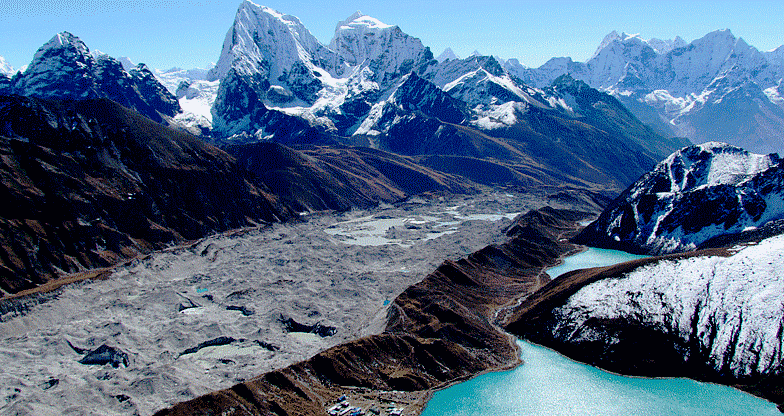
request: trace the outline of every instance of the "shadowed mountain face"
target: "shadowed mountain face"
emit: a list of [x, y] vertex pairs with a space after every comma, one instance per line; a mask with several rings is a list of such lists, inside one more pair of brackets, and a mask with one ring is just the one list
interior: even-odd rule
[[0, 119], [6, 120], [0, 128], [0, 174], [2, 178], [0, 216], [0, 288], [10, 293], [35, 286], [56, 276], [59, 271], [72, 272], [86, 268], [108, 265], [170, 244], [264, 221], [277, 221], [292, 217], [292, 212], [284, 206], [227, 154], [190, 135], [166, 128], [109, 100], [91, 100], [75, 102], [57, 102], [14, 96], [0, 97]]
[[784, 168], [778, 154], [760, 155], [724, 143], [710, 142], [684, 148], [675, 152], [623, 192], [598, 219], [587, 227], [578, 238], [579, 242], [598, 247], [615, 248], [646, 254], [662, 254], [687, 251], [701, 246], [716, 238], [730, 234], [737, 235], [776, 226], [775, 222], [784, 219]]

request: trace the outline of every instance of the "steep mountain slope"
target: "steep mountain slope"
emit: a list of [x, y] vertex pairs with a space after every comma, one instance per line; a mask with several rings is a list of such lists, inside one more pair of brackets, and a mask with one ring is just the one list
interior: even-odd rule
[[55, 277], [60, 273], [107, 265], [178, 242], [263, 221], [277, 221], [292, 217], [293, 213], [277, 201], [227, 154], [190, 135], [169, 129], [107, 99], [63, 102], [11, 96], [0, 98], [0, 116], [5, 122], [0, 128], [2, 192], [0, 260], [0, 288], [7, 294], [35, 286]]
[[0, 56], [0, 75], [4, 75], [11, 76], [15, 72], [13, 68], [12, 68], [10, 64], [8, 64], [4, 57]]
[[2, 93], [7, 95], [14, 94], [39, 98], [62, 99], [88, 99], [107, 98], [136, 111], [158, 122], [162, 122], [164, 117], [173, 117], [181, 110], [176, 98], [163, 87], [148, 68], [142, 63], [129, 71], [125, 70], [119, 61], [106, 55], [91, 53], [88, 47], [77, 37], [67, 32], [63, 32], [56, 35], [38, 50], [28, 68], [21, 74], [12, 78], [9, 86]]
[[637, 116], [666, 136], [677, 135], [687, 137], [695, 143], [714, 140], [722, 140], [758, 153], [781, 152], [784, 148], [784, 141], [779, 133], [784, 125], [784, 109], [778, 87], [784, 77], [784, 64], [780, 58], [781, 48], [776, 51], [761, 52], [727, 30], [718, 30], [687, 44], [680, 38], [670, 41], [654, 39], [646, 40], [636, 35], [612, 33], [605, 38], [591, 59], [584, 63], [574, 62], [568, 58], [554, 58], [538, 68], [526, 68], [514, 62], [506, 64], [508, 70], [528, 83], [542, 88], [564, 73], [587, 83], [591, 86], [610, 93], [620, 100]]
[[227, 146], [225, 150], [236, 157], [238, 164], [252, 173], [288, 206], [299, 212], [312, 212], [328, 210], [344, 211], [353, 208], [370, 208], [382, 202], [390, 203], [399, 201], [409, 196], [427, 192], [470, 193], [478, 191], [474, 186], [461, 179], [426, 168], [405, 157], [367, 148], [343, 147], [312, 147], [296, 150], [277, 143], [251, 143], [253, 144]]
[[735, 234], [762, 227], [772, 221], [784, 219], [784, 165], [777, 154], [763, 155], [749, 153], [739, 148], [721, 143], [711, 142], [684, 148], [674, 153], [627, 189], [591, 224], [578, 236], [577, 240], [593, 246], [619, 248], [630, 251], [656, 254], [678, 252], [693, 249], [715, 237], [725, 234]]
[[[175, 116], [174, 122], [184, 127], [195, 134], [209, 135], [212, 125], [212, 115], [211, 110], [214, 103], [219, 85], [219, 81], [207, 81], [208, 70], [199, 68], [191, 69], [171, 68], [165, 71], [155, 70], [155, 76], [177, 99], [182, 111]], [[131, 63], [131, 68], [136, 66]]]
[[[649, 253], [690, 252], [648, 258], [607, 267], [574, 271], [558, 277], [521, 303], [506, 326], [511, 332], [556, 349], [570, 357], [625, 374], [669, 377], [682, 376], [736, 386], [774, 402], [784, 411], [782, 344], [784, 338], [782, 308], [782, 269], [784, 262], [784, 193], [781, 160], [777, 154], [757, 155], [723, 143], [711, 142], [678, 150], [624, 192], [572, 242]], [[716, 248], [692, 250], [701, 246]]]

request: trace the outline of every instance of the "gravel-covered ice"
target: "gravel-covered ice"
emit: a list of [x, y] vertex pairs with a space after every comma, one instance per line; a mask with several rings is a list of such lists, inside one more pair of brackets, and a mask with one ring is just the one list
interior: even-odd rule
[[[532, 198], [502, 194], [486, 195], [437, 203], [414, 201], [394, 207], [311, 218], [305, 223], [273, 225], [260, 229], [206, 238], [186, 248], [173, 248], [117, 269], [110, 278], [66, 286], [45, 302], [0, 317], [0, 414], [39, 415], [150, 414], [159, 409], [238, 382], [309, 357], [336, 344], [384, 330], [388, 304], [407, 287], [423, 278], [445, 259], [457, 259], [492, 242], [505, 241], [501, 229], [511, 221], [503, 215], [541, 206]], [[407, 218], [406, 226], [387, 229], [385, 234], [393, 244], [375, 245], [349, 244], [351, 237], [327, 234], [325, 229], [392, 218]], [[128, 366], [86, 365], [78, 362], [89, 352], [105, 344], [128, 355]], [[292, 325], [322, 330], [292, 330]], [[498, 222], [476, 221], [470, 218], [488, 218]], [[489, 217], [470, 217], [475, 214], [493, 214]]]

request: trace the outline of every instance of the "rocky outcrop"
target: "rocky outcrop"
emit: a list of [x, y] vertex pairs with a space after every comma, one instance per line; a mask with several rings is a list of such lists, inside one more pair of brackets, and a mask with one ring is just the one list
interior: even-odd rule
[[104, 365], [109, 364], [116, 368], [122, 365], [126, 367], [129, 365], [129, 358], [128, 354], [116, 348], [104, 344], [86, 354], [79, 362], [86, 365]]
[[656, 254], [688, 251], [722, 235], [745, 233], [784, 218], [784, 168], [778, 154], [762, 155], [749, 153], [739, 148], [721, 143], [710, 142], [701, 145], [691, 146], [675, 152], [623, 192], [603, 213], [578, 236], [577, 241], [596, 247], [618, 248], [632, 252]]
[[161, 411], [157, 415], [181, 415], [199, 413], [221, 413], [239, 415], [283, 414], [296, 415], [319, 414], [325, 411], [327, 404], [349, 391], [387, 391], [418, 392], [447, 385], [485, 371], [514, 365], [518, 360], [514, 343], [493, 324], [496, 312], [504, 304], [541, 286], [540, 275], [543, 267], [554, 264], [558, 256], [574, 247], [560, 239], [575, 233], [575, 222], [586, 214], [545, 208], [522, 216], [507, 230], [510, 240], [507, 244], [489, 246], [458, 261], [447, 261], [421, 282], [404, 291], [393, 303], [386, 330], [382, 334], [364, 338], [331, 348], [303, 362], [265, 374], [229, 389], [209, 394]]
[[0, 288], [8, 294], [33, 287], [56, 277], [61, 273], [108, 265], [179, 242], [199, 238], [211, 233], [268, 221], [286, 220], [294, 215], [228, 155], [193, 136], [167, 128], [109, 100], [62, 102], [11, 96], [0, 98], [0, 116], [5, 122], [0, 128], [0, 175], [3, 185], [0, 189], [0, 197], [4, 202], [0, 208]]

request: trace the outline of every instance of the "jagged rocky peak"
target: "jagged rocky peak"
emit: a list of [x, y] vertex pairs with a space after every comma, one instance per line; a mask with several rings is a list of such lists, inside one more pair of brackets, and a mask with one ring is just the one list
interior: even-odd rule
[[51, 99], [80, 99], [107, 98], [159, 122], [163, 121], [163, 116], [172, 117], [181, 110], [176, 98], [164, 88], [143, 64], [127, 72], [121, 62], [104, 53], [90, 50], [85, 43], [76, 36], [68, 32], [61, 32], [40, 48], [25, 71], [11, 80], [11, 85], [7, 88], [11, 93], [26, 96]]
[[433, 59], [430, 49], [424, 46], [420, 40], [405, 33], [397, 26], [386, 24], [375, 18], [365, 15], [358, 11], [348, 18], [337, 25], [335, 34], [330, 44], [330, 49], [338, 53], [347, 64], [354, 66], [359, 65], [368, 67], [375, 73], [377, 82], [389, 81], [393, 78], [404, 75], [423, 64], [427, 63]]
[[284, 14], [268, 7], [258, 5], [250, 1], [246, 0], [239, 7], [233, 24], [226, 35], [220, 57], [215, 67], [210, 71], [209, 78], [213, 80], [223, 79], [232, 68], [241, 75], [253, 75], [261, 73], [267, 78], [276, 79], [295, 67], [303, 65], [312, 73], [314, 64], [329, 71], [338, 70], [338, 57], [319, 42], [296, 17]]
[[420, 77], [414, 72], [412, 72], [404, 77], [404, 82], [400, 85], [391, 98], [402, 109], [408, 111], [420, 111], [428, 115], [449, 123], [460, 124], [470, 117], [465, 103], [452, 97], [440, 89], [431, 82]]
[[652, 38], [647, 41], [650, 46], [660, 54], [664, 54], [669, 52], [675, 49], [683, 47], [687, 45], [687, 43], [684, 39], [677, 35], [674, 39], [669, 40], [663, 40], [655, 38]]
[[68, 32], [60, 32], [49, 41], [38, 49], [32, 61], [15, 86], [16, 91], [21, 95], [30, 95], [45, 98], [96, 98], [98, 94], [95, 89], [91, 70], [95, 61], [88, 48], [79, 38]]
[[778, 154], [761, 155], [748, 152], [740, 148], [723, 143], [715, 142], [710, 142], [678, 150], [662, 162], [655, 171], [663, 170], [670, 178], [671, 192], [685, 192], [701, 187], [723, 185], [738, 185], [778, 164], [780, 160]]
[[647, 39], [642, 38], [640, 34], [628, 34], [624, 32], [619, 33], [614, 30], [604, 37], [591, 59], [596, 58], [604, 49], [613, 44], [622, 44], [626, 46], [635, 45], [646, 45], [653, 49], [658, 54], [665, 54], [673, 50], [688, 45], [679, 35], [670, 40], [663, 40], [655, 38]]
[[625, 249], [631, 251], [658, 254], [686, 251], [697, 247], [711, 239], [727, 234], [735, 234], [766, 226], [772, 221], [784, 219], [784, 164], [778, 154], [759, 155], [724, 143], [710, 142], [684, 148], [675, 152], [623, 192], [581, 235], [580, 239], [593, 245]]

